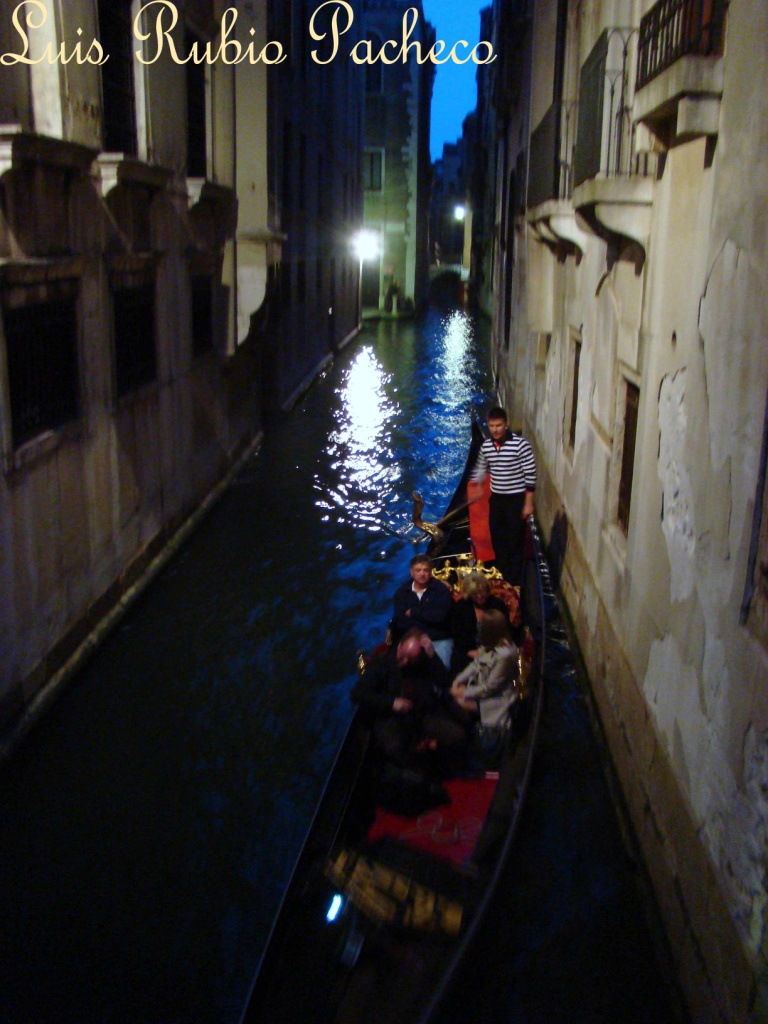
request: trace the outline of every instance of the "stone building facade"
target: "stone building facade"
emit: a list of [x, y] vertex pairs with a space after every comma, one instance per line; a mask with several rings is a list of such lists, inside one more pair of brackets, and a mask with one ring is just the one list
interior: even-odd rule
[[[289, 148], [282, 144], [285, 110], [319, 111], [307, 102], [315, 83], [302, 4], [253, 0], [233, 6], [217, 0], [191, 0], [143, 6], [135, 0], [34, 0], [18, 7], [28, 34], [30, 64], [5, 58], [0, 69], [0, 539], [0, 730], [6, 731], [127, 591], [165, 544], [258, 440], [268, 404], [284, 404], [358, 325], [358, 273], [340, 258], [352, 222], [361, 220], [360, 165], [361, 91], [341, 69], [324, 77], [325, 103], [335, 111], [330, 138], [318, 157], [319, 132]], [[25, 52], [8, 4], [0, 15], [0, 53], [13, 56]], [[261, 59], [227, 63], [220, 48], [228, 41], [229, 50], [276, 59], [280, 41], [291, 59], [270, 67]], [[274, 32], [287, 7], [298, 14], [290, 32]], [[79, 60], [95, 39], [108, 61]], [[280, 272], [286, 252], [293, 277], [289, 288]], [[312, 212], [304, 219], [299, 197], [311, 195]], [[321, 243], [313, 225], [322, 219], [329, 244]], [[309, 302], [297, 285], [302, 266]], [[286, 180], [304, 182], [291, 191], [279, 184]]]
[[767, 1020], [768, 890], [768, 646], [767, 615], [768, 302], [766, 298], [768, 190], [768, 7], [760, 0], [665, 0], [636, 2], [517, 0], [493, 5], [501, 62], [493, 71], [498, 132], [494, 254], [494, 361], [501, 397], [536, 448], [541, 480], [536, 508], [546, 532], [568, 525], [561, 584], [593, 685], [596, 701], [695, 1022]]
[[[444, 143], [442, 155], [433, 165], [433, 178], [430, 211], [430, 240], [432, 244], [431, 261], [461, 266], [464, 252], [464, 227], [467, 205], [467, 175], [464, 138], [451, 143]], [[457, 215], [457, 206], [462, 210], [461, 214]]]
[[435, 42], [434, 29], [424, 18], [421, 0], [363, 0], [363, 37], [371, 42], [371, 54], [376, 57], [385, 43], [390, 44], [386, 54], [391, 57], [396, 47], [402, 47], [407, 25], [411, 30], [407, 37], [408, 59], [386, 64], [380, 60], [365, 65], [364, 147], [363, 160], [364, 227], [378, 236], [380, 255], [363, 267], [363, 305], [383, 309], [394, 282], [401, 299], [419, 308], [426, 301], [429, 269], [430, 125], [430, 115], [435, 66], [428, 58], [419, 64], [415, 48], [417, 44], [424, 59]]
[[[261, 329], [265, 347], [264, 393], [268, 401], [287, 409], [321, 368], [358, 331], [360, 319], [360, 263], [354, 252], [354, 240], [362, 225], [362, 197], [361, 182], [363, 70], [347, 56], [359, 38], [361, 24], [360, 3], [351, 26], [343, 35], [343, 50], [332, 59], [332, 10], [321, 10], [312, 18], [319, 5], [308, 1], [270, 4], [269, 38], [283, 40], [290, 59], [270, 69], [269, 144], [272, 155], [269, 184], [282, 242], [280, 266], [272, 282], [268, 312]], [[313, 41], [309, 26], [324, 39]]]

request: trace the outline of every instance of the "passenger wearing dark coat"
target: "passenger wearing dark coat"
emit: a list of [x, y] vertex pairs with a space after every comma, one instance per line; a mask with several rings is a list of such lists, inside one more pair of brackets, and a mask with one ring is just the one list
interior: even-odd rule
[[352, 699], [374, 716], [373, 731], [378, 746], [389, 759], [402, 766], [413, 764], [414, 755], [426, 749], [446, 751], [460, 748], [465, 742], [465, 730], [457, 720], [456, 710], [449, 693], [450, 679], [447, 669], [436, 655], [429, 636], [418, 628], [412, 628], [384, 655], [371, 661], [352, 692]]
[[391, 624], [394, 639], [398, 640], [410, 627], [417, 626], [427, 633], [433, 642], [436, 652], [447, 668], [450, 664], [451, 652], [453, 643], [451, 623], [453, 604], [453, 597], [448, 587], [433, 577], [431, 561], [427, 555], [415, 555], [410, 562], [410, 578], [396, 590], [393, 602], [393, 618]]

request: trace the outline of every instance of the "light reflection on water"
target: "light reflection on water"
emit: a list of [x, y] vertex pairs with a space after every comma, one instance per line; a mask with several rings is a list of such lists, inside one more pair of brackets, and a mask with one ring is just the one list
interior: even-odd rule
[[464, 311], [454, 310], [442, 316], [434, 314], [417, 324], [384, 322], [369, 331], [376, 341], [360, 347], [337, 387], [335, 407], [336, 428], [330, 433], [326, 460], [313, 479], [319, 508], [325, 511], [325, 519], [399, 537], [420, 538], [410, 523], [413, 489], [423, 492], [429, 510], [437, 519], [449, 499], [461, 468], [462, 451], [468, 437], [470, 406], [487, 394], [490, 378], [480, 353], [485, 329]]
[[[413, 489], [423, 492], [427, 520], [439, 518], [461, 474], [470, 428], [470, 405], [490, 389], [485, 323], [479, 327], [462, 312], [366, 326], [360, 341], [344, 350], [293, 412], [267, 434], [263, 446], [194, 536], [143, 596], [34, 735], [25, 752], [0, 775], [0, 864], [7, 904], [0, 899], [0, 982], [13, 977], [14, 1006], [2, 1005], [8, 1024], [47, 1024], [46, 992], [56, 992], [56, 1022], [162, 1020], [164, 1024], [237, 1022], [259, 957], [331, 762], [348, 721], [356, 651], [380, 641], [391, 611], [391, 596], [420, 537], [410, 522]], [[71, 907], [71, 894], [88, 894]]]
[[[337, 428], [330, 433], [326, 453], [331, 474], [316, 474], [314, 484], [320, 496], [317, 500], [318, 508], [333, 510], [337, 522], [348, 522], [374, 531], [381, 530], [386, 499], [396, 490], [400, 474], [398, 464], [392, 459], [386, 439], [386, 428], [393, 418], [395, 406], [386, 393], [386, 386], [392, 382], [369, 344], [359, 350], [351, 365], [345, 372], [338, 393]], [[391, 457], [383, 458], [386, 450]]]
[[466, 388], [470, 367], [466, 364], [471, 354], [471, 345], [474, 324], [462, 311], [454, 311], [441, 323], [442, 331], [440, 337], [443, 343], [443, 349], [440, 359], [442, 369], [443, 385], [447, 391], [456, 393]]

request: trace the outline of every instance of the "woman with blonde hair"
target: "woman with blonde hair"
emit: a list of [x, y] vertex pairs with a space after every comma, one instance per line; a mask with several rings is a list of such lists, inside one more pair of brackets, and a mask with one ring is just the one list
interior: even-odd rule
[[452, 697], [463, 711], [478, 718], [477, 734], [481, 744], [487, 750], [495, 750], [501, 746], [511, 725], [510, 712], [517, 695], [515, 684], [519, 674], [518, 649], [510, 638], [507, 615], [493, 608], [484, 615], [479, 623], [480, 646], [477, 655], [455, 679], [451, 688]]
[[496, 610], [506, 615], [508, 610], [501, 599], [491, 594], [488, 578], [481, 571], [473, 570], [465, 575], [461, 584], [463, 597], [453, 605], [452, 632], [454, 642], [450, 667], [454, 675], [463, 670], [476, 655], [480, 643], [478, 633], [480, 622], [489, 611]]

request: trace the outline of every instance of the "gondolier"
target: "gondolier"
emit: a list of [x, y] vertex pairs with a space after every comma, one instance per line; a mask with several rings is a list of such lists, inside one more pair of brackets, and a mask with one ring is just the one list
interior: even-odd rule
[[513, 585], [521, 585], [525, 526], [525, 520], [533, 513], [536, 482], [536, 463], [530, 443], [524, 437], [509, 430], [507, 415], [503, 408], [496, 406], [489, 410], [487, 419], [490, 436], [483, 441], [471, 479], [470, 490], [480, 484], [490, 474], [489, 524], [496, 564], [506, 579]]

